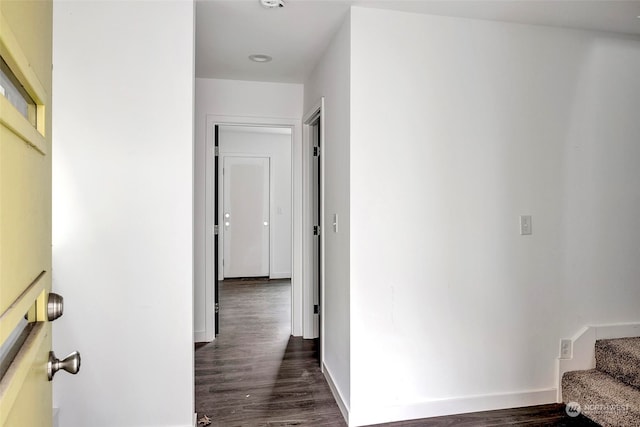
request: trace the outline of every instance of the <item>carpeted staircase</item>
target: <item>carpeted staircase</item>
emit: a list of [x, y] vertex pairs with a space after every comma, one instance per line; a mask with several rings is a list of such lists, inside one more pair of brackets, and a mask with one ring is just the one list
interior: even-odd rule
[[564, 403], [568, 404], [568, 409], [574, 405], [573, 409], [605, 427], [613, 426], [628, 427], [640, 427], [640, 337], [636, 338], [628, 338], [597, 340], [595, 346], [596, 369], [566, 372], [562, 378], [562, 395]]

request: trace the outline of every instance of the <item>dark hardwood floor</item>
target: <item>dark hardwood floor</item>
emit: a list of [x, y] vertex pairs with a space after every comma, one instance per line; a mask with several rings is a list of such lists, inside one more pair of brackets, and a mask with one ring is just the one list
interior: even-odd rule
[[599, 425], [582, 416], [572, 418], [565, 414], [564, 404], [549, 404], [529, 407], [471, 413], [465, 414], [436, 417], [425, 419], [382, 424], [376, 426], [399, 427], [492, 427], [516, 426], [539, 427], [569, 427], [573, 426], [598, 427]]
[[[212, 426], [333, 426], [338, 427], [346, 425], [321, 372], [315, 354], [314, 341], [290, 336], [290, 281], [234, 280], [220, 282], [220, 333], [213, 343], [195, 345], [195, 395], [198, 418], [207, 415], [212, 421]], [[396, 427], [434, 427], [449, 426], [478, 427], [501, 426], [598, 426], [583, 417], [571, 418], [565, 414], [564, 405], [553, 405], [482, 412], [384, 424], [379, 426]]]
[[196, 409], [199, 418], [205, 415], [212, 419], [212, 426], [342, 426], [346, 425], [321, 372], [315, 354], [314, 341], [290, 336], [290, 281], [244, 280], [220, 282], [220, 333], [214, 342], [204, 345], [197, 345], [195, 353], [195, 385]]

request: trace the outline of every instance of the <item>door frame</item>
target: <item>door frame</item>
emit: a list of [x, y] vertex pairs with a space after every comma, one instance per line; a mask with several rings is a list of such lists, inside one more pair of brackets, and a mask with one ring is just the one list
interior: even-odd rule
[[224, 200], [225, 196], [224, 187], [224, 175], [223, 173], [225, 158], [266, 158], [269, 162], [269, 199], [268, 203], [269, 207], [269, 254], [268, 277], [271, 278], [272, 269], [271, 263], [273, 259], [274, 246], [273, 243], [274, 240], [272, 223], [275, 209], [275, 202], [273, 197], [274, 191], [274, 186], [275, 174], [273, 166], [273, 155], [266, 153], [224, 153], [220, 152], [219, 159], [222, 165], [218, 172], [218, 201], [219, 209], [218, 224], [220, 224], [219, 231], [219, 245], [221, 246], [218, 270], [220, 274], [218, 276], [218, 280], [224, 280], [224, 266], [222, 262], [224, 258], [225, 231], [224, 224], [224, 215], [225, 207]]
[[[319, 118], [320, 122], [320, 139], [319, 144], [322, 150], [326, 150], [325, 137], [325, 115], [324, 96], [303, 116], [303, 189], [304, 217], [303, 224], [304, 230], [309, 232], [303, 233], [304, 275], [304, 281], [305, 285], [303, 289], [304, 310], [304, 338], [317, 338], [314, 332], [313, 283], [312, 277], [313, 271], [312, 259], [313, 255], [313, 236], [312, 197], [313, 193], [312, 188], [313, 183], [312, 170], [313, 139], [311, 133], [312, 124]], [[327, 231], [324, 208], [325, 204], [324, 184], [325, 170], [325, 156], [321, 150], [320, 159], [320, 203], [321, 207], [320, 218], [320, 262], [320, 323], [319, 328], [321, 369], [324, 370], [324, 356], [325, 350], [324, 335], [325, 309], [324, 305], [325, 299], [325, 236]]]
[[291, 334], [295, 336], [303, 336], [303, 271], [302, 218], [304, 214], [302, 199], [303, 188], [302, 141], [302, 122], [298, 119], [231, 116], [215, 115], [206, 115], [205, 184], [205, 245], [204, 249], [205, 269], [205, 341], [213, 341], [215, 337], [215, 313], [214, 300], [215, 296], [214, 283], [214, 199], [215, 179], [214, 168], [215, 142], [214, 129], [216, 125], [221, 126], [285, 127], [291, 129], [292, 217], [291, 310]]

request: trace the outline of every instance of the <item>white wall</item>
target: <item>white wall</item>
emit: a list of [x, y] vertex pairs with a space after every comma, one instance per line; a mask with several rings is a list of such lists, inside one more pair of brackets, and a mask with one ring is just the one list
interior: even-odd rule
[[[225, 156], [250, 156], [255, 155], [268, 156], [270, 160], [271, 190], [270, 195], [270, 248], [269, 278], [291, 278], [292, 236], [291, 150], [291, 134], [290, 129], [284, 129], [257, 127], [231, 126], [219, 126], [219, 141], [220, 165], [223, 165]], [[223, 224], [223, 176], [219, 177], [220, 208], [218, 224]], [[219, 260], [219, 280], [223, 279], [222, 256]], [[224, 231], [225, 227], [221, 227], [221, 247], [224, 247]]]
[[[212, 130], [207, 128], [208, 119], [212, 117], [224, 117], [225, 121], [240, 123], [258, 123], [291, 122], [300, 123], [302, 112], [303, 86], [299, 84], [290, 84], [208, 79], [197, 78], [195, 82], [195, 127], [194, 222], [194, 328], [196, 341], [203, 341], [213, 339], [207, 333], [213, 331], [214, 325], [207, 322], [207, 299], [213, 298], [206, 286], [206, 181], [207, 134]], [[293, 239], [292, 282], [293, 311], [292, 335], [302, 335], [302, 296], [300, 279], [295, 277], [296, 271], [301, 271], [302, 265], [301, 250], [301, 183], [293, 179], [293, 206], [292, 211], [294, 235]], [[293, 132], [292, 165], [294, 177], [301, 175], [301, 135]]]
[[[350, 202], [351, 226], [351, 425], [555, 401], [555, 366], [560, 338], [573, 335], [582, 325], [640, 321], [638, 312], [640, 265], [640, 173], [636, 163], [640, 155], [640, 85], [640, 41], [623, 36], [356, 8], [352, 9]], [[519, 236], [518, 215], [533, 214], [533, 236]]]
[[[325, 246], [324, 251], [325, 259], [324, 282], [323, 337], [325, 370], [337, 388], [343, 404], [348, 409], [350, 402], [350, 268], [350, 180], [350, 53], [350, 23], [348, 17], [305, 84], [305, 93], [304, 97], [305, 113], [309, 113], [324, 95], [325, 101], [324, 146], [321, 148], [325, 166], [324, 173], [324, 206], [325, 217], [321, 229], [326, 231], [324, 235]], [[339, 227], [337, 233], [332, 230], [333, 214], [338, 214]]]
[[136, 1], [111, 2], [57, 1], [54, 5], [53, 160], [53, 289], [65, 297], [65, 314], [54, 323], [54, 350], [61, 357], [76, 349], [82, 353], [82, 366], [79, 375], [57, 374], [54, 383], [55, 406], [60, 407], [60, 425], [67, 427], [192, 426], [194, 410], [193, 385], [193, 186], [193, 4], [189, 1], [140, 2]]

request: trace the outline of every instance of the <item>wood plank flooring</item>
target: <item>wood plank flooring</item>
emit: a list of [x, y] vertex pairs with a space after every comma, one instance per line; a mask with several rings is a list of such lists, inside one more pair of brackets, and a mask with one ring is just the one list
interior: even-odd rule
[[346, 425], [321, 372], [315, 354], [314, 341], [290, 336], [290, 281], [235, 280], [220, 282], [220, 333], [214, 342], [196, 346], [195, 357], [195, 384], [196, 409], [199, 417], [206, 415], [213, 420], [212, 426], [342, 426]]
[[396, 427], [495, 427], [515, 426], [538, 427], [598, 427], [599, 425], [582, 416], [573, 418], [566, 415], [563, 404], [549, 404], [529, 407], [471, 413], [430, 418], [426, 419], [381, 424], [377, 426]]
[[[342, 427], [346, 425], [321, 372], [315, 354], [314, 341], [290, 336], [290, 281], [228, 280], [220, 283], [220, 334], [213, 343], [195, 345], [195, 395], [198, 418], [207, 415], [212, 421], [212, 426], [234, 427], [273, 426], [321, 426]], [[388, 427], [430, 427], [453, 426], [483, 427], [496, 426], [598, 426], [583, 417], [571, 418], [564, 413], [564, 405], [549, 405], [465, 414], [393, 423], [379, 424]]]

